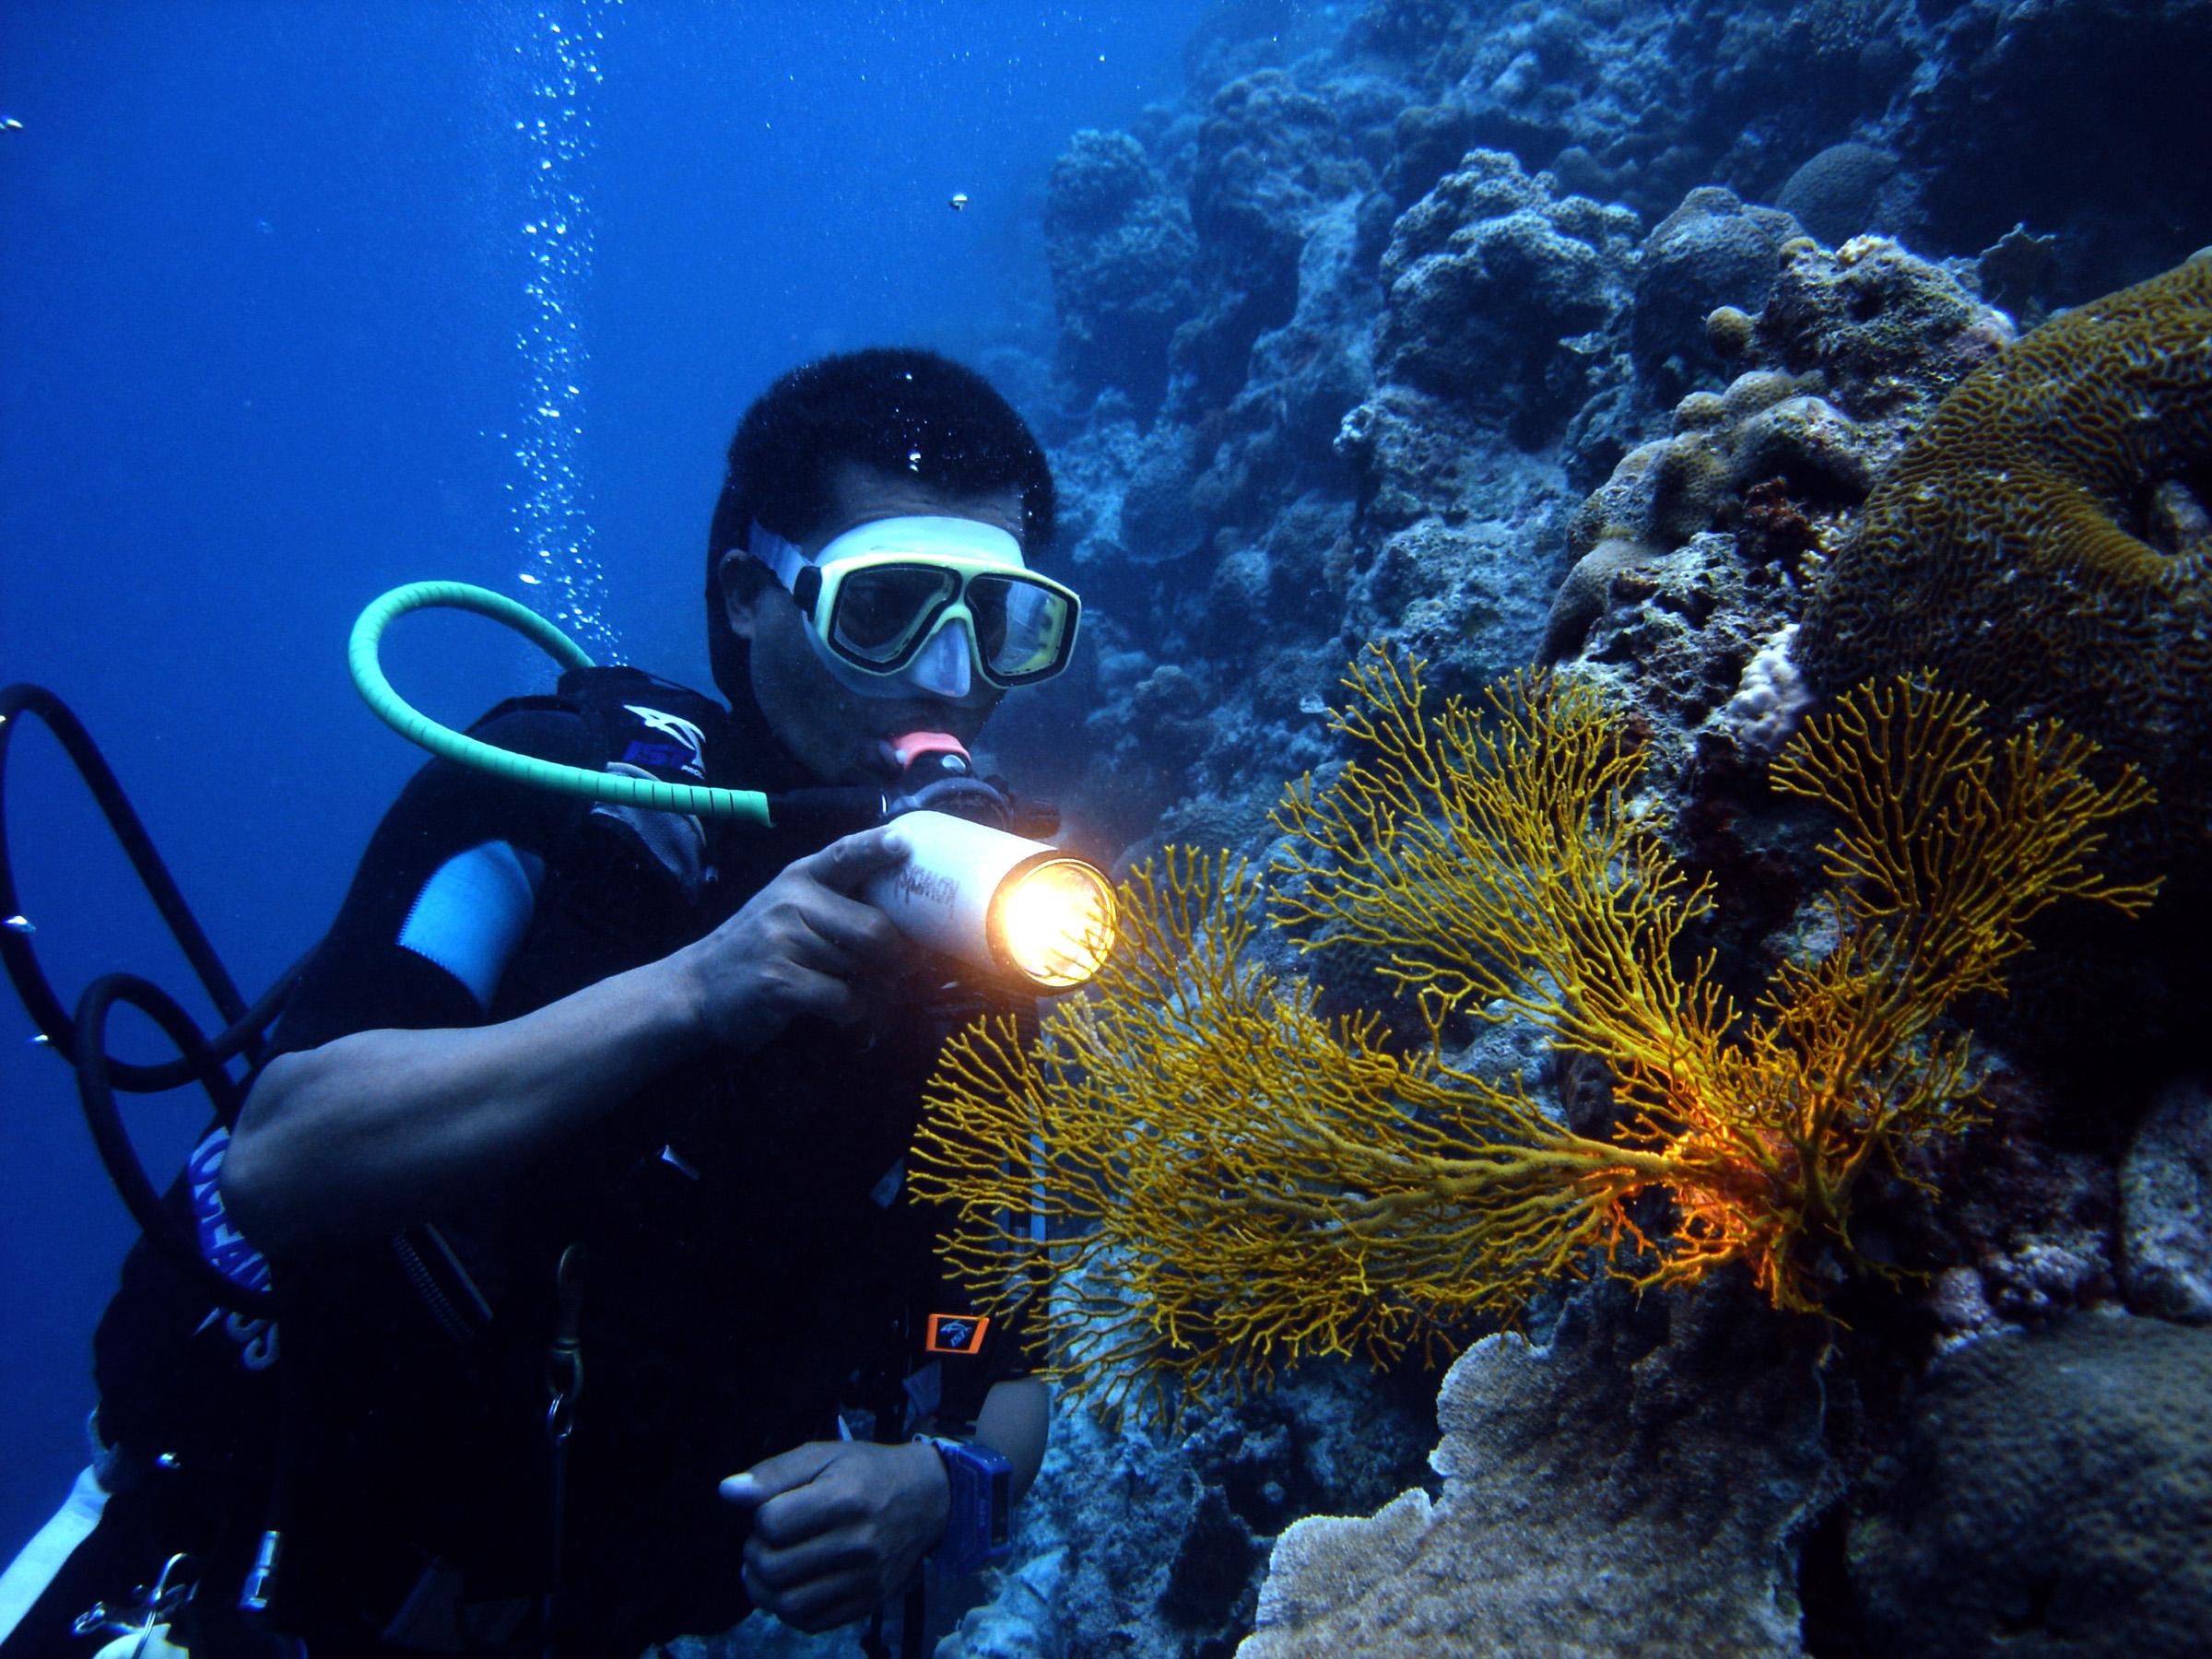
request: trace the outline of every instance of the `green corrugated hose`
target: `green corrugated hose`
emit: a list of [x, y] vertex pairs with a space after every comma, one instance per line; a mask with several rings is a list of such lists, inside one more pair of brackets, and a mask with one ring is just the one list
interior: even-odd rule
[[712, 817], [736, 818], [769, 823], [768, 797], [758, 792], [684, 785], [559, 764], [488, 745], [430, 720], [402, 699], [383, 674], [377, 655], [382, 635], [392, 621], [412, 610], [435, 607], [466, 610], [508, 625], [547, 651], [564, 669], [594, 666], [591, 656], [550, 622], [512, 599], [471, 584], [454, 582], [421, 582], [393, 589], [370, 605], [354, 624], [347, 652], [352, 680], [372, 711], [404, 737], [435, 755], [516, 782], [618, 805]]

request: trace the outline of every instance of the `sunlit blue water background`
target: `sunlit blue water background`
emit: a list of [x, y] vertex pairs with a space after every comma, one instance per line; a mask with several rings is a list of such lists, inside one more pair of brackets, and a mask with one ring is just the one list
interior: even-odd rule
[[[698, 576], [723, 446], [737, 412], [776, 372], [821, 351], [893, 340], [973, 354], [1009, 339], [1050, 347], [1040, 218], [1045, 171], [1075, 127], [1114, 124], [1177, 89], [1192, 6], [1157, 0], [1097, 8], [990, 3], [554, 5], [8, 2], [0, 23], [0, 679], [46, 683], [91, 725], [248, 995], [282, 969], [325, 924], [375, 816], [418, 758], [360, 708], [341, 670], [345, 627], [365, 601], [403, 580], [451, 576], [538, 598], [626, 658], [704, 684]], [[65, 1067], [35, 1048], [11, 996], [0, 1009], [0, 1559], [56, 1504], [80, 1459], [92, 1328], [131, 1232], [86, 1140]], [[181, 992], [190, 980], [53, 745], [35, 730], [19, 741], [6, 801], [27, 909], [66, 997], [97, 971], [129, 966]], [[479, 621], [428, 618], [394, 636], [393, 674], [435, 713], [462, 720], [536, 672], [507, 637]], [[171, 1169], [205, 1112], [182, 1095], [137, 1109], [141, 1145], [158, 1171]]]

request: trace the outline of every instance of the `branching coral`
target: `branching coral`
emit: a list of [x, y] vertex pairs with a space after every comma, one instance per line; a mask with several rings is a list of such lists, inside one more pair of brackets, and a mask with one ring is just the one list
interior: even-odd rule
[[[1046, 1279], [1052, 1359], [1061, 1378], [1113, 1408], [1169, 1376], [1197, 1387], [1259, 1379], [1306, 1353], [1393, 1355], [1447, 1335], [1471, 1312], [1510, 1317], [1545, 1280], [1598, 1262], [1641, 1285], [1686, 1281], [1739, 1261], [1779, 1307], [1811, 1309], [1819, 1246], [1846, 1243], [1852, 1186], [1866, 1163], [1962, 1120], [1972, 1092], [1966, 1043], [1936, 1024], [1958, 996], [1994, 989], [2031, 916], [2068, 897], [2139, 912], [2156, 885], [2116, 886], [2090, 870], [2107, 823], [2149, 796], [2133, 772], [2102, 788], [2083, 776], [2093, 745], [2044, 724], [1995, 745], [1978, 734], [1972, 700], [1909, 680], [1853, 695], [1801, 734], [1772, 769], [1776, 787], [1833, 810], [1822, 956], [1784, 969], [1753, 1010], [1738, 1010], [1701, 962], [1677, 960], [1681, 930], [1707, 905], [1630, 803], [1639, 771], [1590, 690], [1533, 676], [1502, 682], [1481, 711], [1455, 698], [1431, 710], [1418, 671], [1371, 651], [1347, 677], [1354, 700], [1335, 718], [1359, 755], [1330, 786], [1292, 785], [1277, 814], [1289, 839], [1265, 906], [1310, 950], [1360, 948], [1419, 1001], [1430, 1039], [1410, 1054], [1390, 1048], [1375, 1016], [1324, 1020], [1307, 985], [1263, 972], [1248, 959], [1261, 884], [1249, 869], [1181, 853], [1134, 877], [1124, 896], [1131, 932], [1090, 998], [1056, 1007], [1031, 1046], [1006, 1021], [970, 1029], [948, 1046], [915, 1149], [915, 1189], [954, 1207], [947, 1259], [987, 1301], [1004, 1305]], [[1570, 1134], [1523, 1096], [1447, 1061], [1445, 1022], [1460, 1015], [1534, 1021], [1558, 1047], [1604, 1063], [1624, 1110], [1617, 1140]], [[1646, 1194], [1673, 1201], [1667, 1230], [1646, 1232]]]

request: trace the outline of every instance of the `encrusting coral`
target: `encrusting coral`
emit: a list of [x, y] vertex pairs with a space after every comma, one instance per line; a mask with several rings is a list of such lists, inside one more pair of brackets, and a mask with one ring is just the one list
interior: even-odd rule
[[1833, 559], [1806, 607], [1799, 660], [1824, 688], [1930, 665], [2012, 720], [2057, 716], [2144, 770], [2167, 805], [2160, 838], [2131, 861], [2182, 875], [2212, 852], [2204, 826], [2212, 798], [2212, 539], [2204, 535], [2202, 498], [2212, 493], [2212, 259], [2201, 257], [2050, 322], [1962, 381], [1877, 484], [1856, 533]]
[[[1486, 713], [1456, 697], [1430, 709], [1419, 670], [1371, 649], [1346, 677], [1354, 700], [1333, 719], [1359, 754], [1329, 787], [1294, 783], [1277, 812], [1288, 841], [1265, 903], [1307, 950], [1360, 949], [1419, 1002], [1430, 1039], [1400, 1053], [1374, 1014], [1324, 1019], [1311, 986], [1265, 972], [1249, 956], [1263, 885], [1249, 866], [1178, 851], [1125, 886], [1126, 934], [1090, 996], [1054, 1007], [1030, 1045], [1009, 1019], [971, 1026], [947, 1045], [913, 1151], [915, 1191], [953, 1206], [947, 1261], [989, 1306], [1005, 1307], [1049, 1280], [1043, 1322], [1053, 1371], [1106, 1408], [1164, 1404], [1165, 1384], [1241, 1386], [1306, 1355], [1363, 1352], [1379, 1360], [1449, 1338], [1473, 1313], [1512, 1318], [1544, 1282], [1591, 1263], [1641, 1285], [1687, 1282], [1740, 1262], [1778, 1308], [1813, 1309], [1822, 1245], [1845, 1245], [1853, 1186], [1864, 1167], [1971, 1116], [1973, 1078], [1965, 1040], [1937, 1024], [1959, 996], [1995, 990], [2030, 918], [2065, 898], [2140, 912], [2157, 884], [2115, 885], [2090, 869], [2109, 822], [2150, 797], [2132, 771], [2101, 786], [2084, 776], [2095, 745], [2044, 723], [1995, 744], [1978, 733], [1974, 700], [1912, 679], [1853, 693], [1799, 734], [1771, 769], [1776, 788], [1832, 810], [1821, 957], [1783, 968], [1754, 1010], [1737, 1009], [1703, 961], [1677, 963], [1680, 933], [1707, 905], [1631, 801], [1641, 765], [1588, 688], [1525, 674], [1491, 688]], [[1612, 1072], [1621, 1124], [1613, 1140], [1570, 1133], [1525, 1096], [1453, 1064], [1444, 1030], [1456, 1015], [1534, 1021], [1559, 1050], [1594, 1057]]]

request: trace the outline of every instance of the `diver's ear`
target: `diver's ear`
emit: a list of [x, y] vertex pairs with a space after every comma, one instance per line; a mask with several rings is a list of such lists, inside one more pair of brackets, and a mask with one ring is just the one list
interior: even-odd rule
[[750, 560], [741, 549], [732, 548], [724, 552], [716, 569], [726, 624], [735, 637], [751, 642], [757, 628], [759, 603], [771, 585], [764, 582], [747, 582], [742, 572]]

